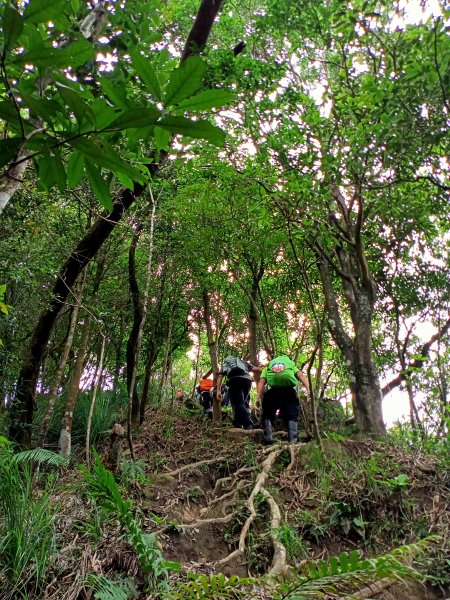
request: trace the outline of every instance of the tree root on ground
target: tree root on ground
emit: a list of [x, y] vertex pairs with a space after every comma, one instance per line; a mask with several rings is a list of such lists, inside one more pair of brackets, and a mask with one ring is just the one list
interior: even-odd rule
[[212, 464], [223, 461], [227, 460], [227, 457], [221, 456], [216, 458], [210, 459], [188, 464], [181, 467], [172, 471], [160, 473], [159, 475], [170, 477], [175, 477], [186, 471], [193, 470], [204, 465]]
[[163, 534], [173, 529], [182, 531], [196, 529], [204, 526], [216, 524], [224, 524], [228, 523], [232, 520], [235, 515], [234, 511], [228, 515], [221, 517], [207, 519], [203, 519], [196, 521], [192, 523], [184, 524], [171, 524], [161, 528], [151, 533], [156, 536]]
[[260, 492], [264, 497], [270, 508], [271, 516], [271, 526], [270, 535], [274, 551], [271, 568], [268, 573], [269, 575], [273, 575], [285, 572], [288, 567], [286, 562], [287, 554], [285, 546], [277, 537], [276, 532], [281, 523], [281, 513], [278, 505], [275, 501], [273, 497], [265, 488], [261, 488]]
[[262, 464], [262, 469], [256, 479], [255, 484], [247, 501], [246, 506], [250, 513], [243, 526], [240, 534], [238, 548], [227, 556], [216, 563], [216, 567], [222, 567], [226, 565], [236, 558], [243, 556], [245, 551], [246, 544], [246, 540], [250, 527], [257, 515], [254, 504], [254, 500], [258, 493], [260, 493], [263, 488], [272, 467], [279, 455], [283, 452], [284, 448], [277, 448], [272, 450]]
[[232, 481], [231, 485], [233, 485], [234, 481], [238, 478], [238, 476], [242, 474], [251, 472], [255, 470], [256, 470], [257, 466], [252, 466], [248, 467], [243, 467], [237, 470], [233, 475], [217, 479], [215, 485], [213, 492], [215, 493], [218, 487], [224, 483], [228, 481]]

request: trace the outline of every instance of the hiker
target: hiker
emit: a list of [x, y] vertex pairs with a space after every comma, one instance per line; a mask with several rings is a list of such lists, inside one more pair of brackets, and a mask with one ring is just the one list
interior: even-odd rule
[[261, 377], [257, 387], [257, 393], [262, 405], [262, 418], [264, 434], [264, 443], [269, 444], [273, 443], [272, 426], [278, 410], [287, 424], [288, 432], [288, 442], [293, 443], [297, 442], [297, 434], [299, 410], [299, 401], [296, 392], [297, 381], [300, 381], [309, 392], [308, 380], [302, 372], [289, 357], [282, 355], [274, 358], [270, 361], [268, 366], [263, 369]]
[[203, 409], [203, 416], [212, 419], [212, 413], [213, 415], [212, 406], [212, 396], [213, 380], [206, 376], [203, 376], [200, 381], [199, 385], [200, 397], [200, 403]]
[[247, 430], [253, 429], [254, 425], [250, 417], [249, 403], [246, 402], [249, 395], [252, 383], [250, 376], [250, 372], [254, 372], [261, 373], [262, 369], [236, 357], [228, 356], [225, 359], [218, 376], [217, 385], [217, 397], [220, 403], [223, 397], [221, 387], [223, 378], [226, 377], [230, 402], [233, 410], [233, 425], [239, 428], [243, 428]]

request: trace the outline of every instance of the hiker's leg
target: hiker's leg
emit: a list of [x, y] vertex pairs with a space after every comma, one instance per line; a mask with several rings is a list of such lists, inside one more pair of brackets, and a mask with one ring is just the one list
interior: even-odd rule
[[230, 379], [229, 381], [230, 401], [233, 408], [234, 418], [233, 426], [240, 427], [249, 428], [253, 426], [247, 407], [246, 409], [245, 401], [250, 390], [251, 386], [251, 381], [248, 379], [235, 377]]
[[262, 421], [264, 433], [264, 442], [269, 444], [273, 443], [272, 431], [272, 427], [275, 419], [276, 413], [278, 406], [276, 398], [276, 392], [274, 395], [273, 389], [268, 389], [264, 394], [262, 401]]
[[202, 400], [203, 414], [205, 417], [212, 418], [212, 400], [211, 395], [209, 391], [203, 391], [202, 394]]
[[288, 436], [288, 441], [293, 443], [297, 442], [298, 417], [299, 415], [299, 401], [294, 388], [287, 388], [286, 393], [284, 397], [284, 410], [285, 418], [287, 422]]

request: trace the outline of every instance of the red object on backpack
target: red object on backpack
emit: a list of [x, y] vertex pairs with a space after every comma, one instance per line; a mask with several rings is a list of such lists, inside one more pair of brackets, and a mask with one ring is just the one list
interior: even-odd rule
[[205, 379], [201, 379], [200, 382], [199, 387], [201, 392], [204, 391], [210, 391], [213, 386], [213, 380], [212, 380], [208, 378], [203, 378]]

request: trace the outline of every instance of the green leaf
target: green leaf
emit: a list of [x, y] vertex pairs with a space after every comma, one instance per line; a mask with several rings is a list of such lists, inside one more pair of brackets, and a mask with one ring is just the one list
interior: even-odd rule
[[40, 117], [47, 121], [56, 116], [58, 112], [65, 112], [60, 104], [54, 100], [34, 96], [20, 91], [20, 95], [22, 100], [22, 105], [30, 109], [34, 116]]
[[161, 127], [156, 126], [154, 130], [154, 140], [155, 146], [157, 150], [169, 150], [169, 144], [171, 137], [171, 132]]
[[21, 143], [22, 143], [22, 138], [8, 138], [0, 141], [0, 168], [8, 164], [16, 155]]
[[219, 128], [213, 125], [208, 121], [202, 120], [196, 121], [192, 121], [184, 117], [168, 117], [163, 119], [157, 123], [157, 126], [164, 128], [174, 134], [181, 134], [192, 138], [201, 139], [205, 139], [217, 146], [222, 147], [225, 141], [225, 132]]
[[89, 118], [92, 122], [95, 119], [90, 108], [82, 99], [77, 92], [72, 89], [60, 84], [57, 84], [58, 90], [61, 97], [63, 101], [69, 108], [73, 112], [78, 123], [81, 124], [85, 118]]
[[59, 154], [52, 154], [54, 155], [40, 157], [38, 162], [39, 166], [39, 178], [41, 183], [45, 186], [47, 190], [51, 190], [55, 186], [57, 186], [60, 192], [64, 192], [66, 185], [66, 176], [63, 163]]
[[25, 6], [24, 15], [25, 20], [31, 23], [44, 23], [59, 15], [63, 10], [67, 4], [66, 0], [32, 0]]
[[86, 164], [93, 162], [100, 166], [105, 168], [115, 173], [120, 172], [126, 175], [134, 181], [143, 182], [145, 178], [137, 169], [125, 162], [104, 142], [100, 145], [83, 138], [76, 138], [68, 141], [69, 145], [83, 153], [87, 159]]
[[124, 93], [122, 93], [122, 89], [111, 79], [103, 76], [100, 80], [101, 87], [111, 102], [116, 106], [124, 110], [129, 110], [129, 103]]
[[100, 170], [88, 161], [86, 161], [85, 166], [86, 173], [92, 190], [100, 204], [107, 210], [111, 212], [113, 208], [113, 204], [109, 188], [102, 176]]
[[136, 50], [132, 50], [130, 53], [133, 68], [134, 68], [137, 74], [147, 88], [150, 94], [157, 100], [161, 100], [161, 88], [156, 74], [149, 60], [142, 55]]
[[113, 120], [105, 129], [122, 129], [146, 127], [155, 123], [160, 115], [160, 113], [156, 107], [149, 106], [147, 107], [140, 107], [126, 111]]
[[213, 108], [221, 107], [228, 103], [233, 98], [233, 94], [226, 90], [218, 89], [216, 90], [207, 90], [193, 96], [182, 101], [178, 104], [178, 108], [194, 112], [198, 111], [207, 110]]
[[0, 119], [2, 119], [8, 123], [8, 126], [12, 122], [20, 125], [19, 115], [18, 114], [16, 108], [12, 102], [8, 102], [8, 100], [4, 100], [3, 102], [0, 102]]
[[207, 66], [199, 56], [192, 56], [185, 61], [181, 66], [172, 71], [170, 78], [166, 87], [164, 103], [165, 107], [174, 105], [195, 93], [201, 87], [204, 74]]
[[94, 58], [95, 54], [94, 47], [88, 40], [82, 39], [72, 43], [63, 50], [67, 55], [70, 60], [69, 66], [73, 67], [77, 67], [83, 65]]
[[84, 164], [84, 159], [82, 154], [78, 151], [74, 151], [70, 156], [67, 163], [67, 185], [69, 189], [76, 187], [80, 182], [82, 178], [83, 174]]
[[73, 12], [75, 15], [79, 12], [80, 8], [80, 0], [71, 0], [71, 5]]
[[13, 56], [10, 62], [16, 64], [31, 64], [40, 67], [76, 67], [84, 64], [94, 57], [94, 50], [91, 44], [85, 40], [80, 40], [71, 44], [65, 48], [53, 48], [42, 43], [31, 50], [27, 52]]
[[23, 18], [13, 5], [7, 3], [4, 10], [2, 27], [4, 35], [3, 54], [5, 55], [9, 49], [13, 48], [17, 40], [20, 36], [22, 32], [24, 23]]

